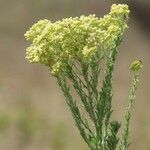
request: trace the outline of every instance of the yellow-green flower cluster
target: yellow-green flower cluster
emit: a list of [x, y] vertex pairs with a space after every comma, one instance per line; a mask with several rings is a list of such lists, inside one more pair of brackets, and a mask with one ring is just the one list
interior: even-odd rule
[[102, 54], [106, 51], [111, 50], [117, 46], [118, 42], [122, 37], [123, 32], [127, 27], [126, 23], [128, 18], [129, 12], [127, 5], [120, 4], [118, 5], [113, 5], [110, 13], [103, 18], [99, 18], [94, 15], [84, 16], [72, 18], [63, 19], [62, 21], [57, 21], [53, 23], [47, 20], [42, 20], [32, 26], [30, 30], [26, 32], [25, 37], [32, 42], [31, 46], [27, 49], [26, 53], [26, 57], [30, 62], [35, 63], [40, 63], [45, 65], [49, 67], [51, 71], [54, 75], [60, 72], [65, 71], [67, 64], [72, 64], [76, 61], [82, 62], [86, 60], [87, 62], [94, 58], [94, 56], [97, 52]]
[[130, 65], [130, 69], [133, 71], [135, 71], [135, 72], [140, 70], [142, 67], [142, 61], [141, 60], [137, 60], [135, 61]]

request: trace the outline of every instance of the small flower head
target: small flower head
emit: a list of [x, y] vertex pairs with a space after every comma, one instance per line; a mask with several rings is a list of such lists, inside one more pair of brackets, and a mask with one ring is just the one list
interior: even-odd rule
[[124, 4], [117, 4], [119, 5], [113, 4], [111, 8], [111, 10], [110, 14], [114, 16], [122, 18], [126, 18], [127, 19], [130, 12], [128, 5]]
[[40, 35], [41, 35], [43, 30], [49, 22], [49, 21], [45, 19], [46, 20], [41, 20], [37, 23], [32, 26], [29, 31], [28, 30], [25, 34], [26, 39], [29, 40], [33, 41], [35, 39]]
[[55, 76], [55, 75], [59, 74], [59, 73], [61, 70], [62, 66], [60, 62], [56, 62], [58, 63], [55, 63], [52, 67], [51, 73]]
[[90, 60], [88, 59], [92, 57], [92, 55], [94, 55], [97, 49], [96, 45], [95, 47], [90, 47], [89, 49], [86, 45], [83, 49], [82, 53], [84, 58], [88, 60]]
[[130, 70], [134, 71], [135, 72], [139, 71], [142, 67], [142, 61], [141, 60], [137, 60], [133, 62], [130, 66]]

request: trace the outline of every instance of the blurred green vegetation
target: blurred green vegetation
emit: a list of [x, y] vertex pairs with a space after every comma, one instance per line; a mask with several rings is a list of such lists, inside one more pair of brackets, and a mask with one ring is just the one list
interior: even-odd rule
[[[31, 144], [37, 137], [39, 142], [43, 142], [43, 139], [47, 140], [45, 144], [49, 147], [50, 150], [51, 148], [54, 150], [65, 150], [66, 144], [67, 135], [67, 131], [66, 126], [62, 123], [56, 123], [52, 129], [50, 129], [50, 124], [48, 120], [48, 118], [46, 118], [44, 114], [42, 114], [36, 110], [35, 109], [35, 108], [30, 106], [28, 107], [21, 106], [21, 107], [15, 109], [13, 113], [0, 112], [0, 135], [3, 136], [8, 133], [6, 132], [8, 131], [13, 133], [13, 132], [9, 130], [13, 127], [14, 127], [18, 133], [17, 139], [16, 139], [18, 142], [18, 149], [26, 149], [30, 143]], [[49, 133], [49, 130], [53, 130], [51, 131]], [[65, 134], [65, 138], [64, 136]]]
[[11, 119], [9, 115], [3, 112], [0, 112], [0, 134], [4, 134], [10, 126], [11, 122]]
[[65, 124], [64, 124], [60, 122], [61, 123], [59, 123], [55, 125], [53, 130], [52, 133], [53, 131], [52, 135], [53, 135], [50, 139], [50, 145], [52, 145], [53, 149], [56, 150], [66, 150], [67, 140], [67, 135], [68, 137], [67, 130]]

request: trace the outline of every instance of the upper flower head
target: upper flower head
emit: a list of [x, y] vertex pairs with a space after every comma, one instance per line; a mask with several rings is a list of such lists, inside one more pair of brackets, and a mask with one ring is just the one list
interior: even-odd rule
[[30, 28], [25, 34], [26, 39], [32, 42], [31, 47], [27, 48], [26, 57], [30, 62], [40, 63], [45, 65], [49, 67], [52, 73], [59, 72], [59, 68], [61, 71], [65, 71], [67, 65], [64, 64], [68, 63], [71, 64], [75, 61], [81, 62], [86, 61], [90, 64], [90, 60], [94, 59], [95, 54], [103, 55], [106, 51], [110, 50], [118, 46], [118, 42], [122, 37], [122, 35], [127, 27], [126, 22], [129, 14], [128, 5], [113, 5], [110, 13], [103, 18], [99, 18], [94, 15], [84, 16], [72, 18], [63, 19], [62, 21], [57, 21], [53, 23], [47, 20], [42, 20], [37, 23]]

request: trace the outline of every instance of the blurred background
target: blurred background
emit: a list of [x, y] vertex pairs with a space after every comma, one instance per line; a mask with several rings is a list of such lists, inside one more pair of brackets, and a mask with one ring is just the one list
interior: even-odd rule
[[[64, 96], [57, 85], [56, 80], [52, 77], [47, 69], [40, 65], [30, 65], [25, 58], [25, 50], [29, 43], [27, 43], [24, 37], [24, 33], [36, 22], [41, 19], [48, 19], [53, 21], [72, 16], [72, 17], [82, 15], [95, 14], [98, 16], [102, 16], [110, 11], [111, 4], [119, 1], [111, 0], [46, 0], [0, 0], [0, 149], [3, 150], [81, 150], [88, 150], [87, 146], [81, 138], [75, 126], [70, 112], [64, 100]], [[131, 14], [132, 12], [129, 24], [130, 27], [126, 34], [121, 46], [114, 75], [114, 97], [113, 106], [114, 112], [113, 117], [121, 121], [123, 119], [123, 115], [127, 102], [131, 77], [131, 73], [129, 70], [129, 66], [132, 61], [136, 59], [142, 59], [144, 66], [141, 72], [140, 83], [137, 93], [135, 108], [134, 107], [132, 122], [131, 126], [132, 130], [131, 139], [132, 143], [130, 149], [133, 150], [150, 150], [150, 78], [150, 0], [140, 0], [128, 1], [123, 0], [119, 2], [124, 2], [130, 4]]]

